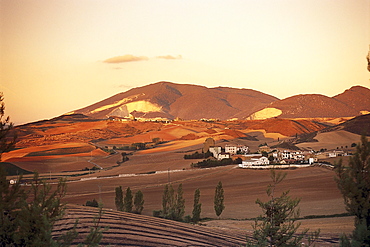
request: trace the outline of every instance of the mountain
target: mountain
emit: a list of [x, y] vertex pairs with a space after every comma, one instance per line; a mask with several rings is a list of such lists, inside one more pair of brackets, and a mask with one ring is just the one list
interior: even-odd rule
[[354, 86], [342, 93], [333, 97], [333, 98], [338, 100], [344, 103], [354, 109], [355, 111], [360, 112], [368, 113], [369, 110], [370, 112], [370, 90], [367, 88], [360, 86]]
[[73, 114], [83, 114], [87, 116], [95, 118], [120, 117], [128, 117], [133, 116], [136, 118], [165, 118], [172, 119], [179, 118], [188, 120], [193, 119], [210, 118], [223, 120], [233, 118], [242, 118], [252, 113], [261, 109], [271, 103], [278, 100], [278, 98], [250, 89], [239, 89], [223, 87], [209, 88], [203, 86], [184, 84], [177, 84], [169, 82], [159, 82], [141, 87], [135, 88], [116, 95], [84, 108], [74, 111]]
[[355, 86], [338, 95], [333, 97], [329, 97], [318, 94], [309, 94], [297, 95], [271, 103], [271, 104], [263, 109], [252, 114], [247, 119], [264, 119], [273, 117], [286, 118], [305, 118], [346, 117], [357, 116], [370, 111], [370, 89], [359, 86]]
[[305, 94], [297, 95], [280, 100], [273, 96], [264, 93], [249, 89], [240, 89], [225, 87], [208, 88], [203, 86], [186, 84], [179, 84], [168, 82], [159, 82], [132, 89], [115, 95], [111, 97], [71, 113], [76, 114], [82, 114], [97, 119], [103, 119], [111, 117], [122, 117], [127, 118], [131, 117], [148, 119], [158, 118], [191, 120], [204, 118], [225, 120], [234, 118], [243, 119], [265, 119], [274, 117], [285, 118], [304, 118], [349, 117], [361, 115], [370, 111], [370, 89], [359, 86], [355, 86], [338, 95], [331, 97], [318, 94]]

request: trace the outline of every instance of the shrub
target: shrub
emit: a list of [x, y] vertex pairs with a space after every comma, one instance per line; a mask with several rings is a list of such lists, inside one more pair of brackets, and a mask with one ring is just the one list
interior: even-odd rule
[[99, 203], [97, 202], [95, 198], [91, 201], [86, 201], [86, 205], [85, 203], [86, 206], [95, 207], [99, 207]]
[[161, 218], [162, 216], [162, 210], [153, 210], [153, 216], [155, 217], [157, 217]]

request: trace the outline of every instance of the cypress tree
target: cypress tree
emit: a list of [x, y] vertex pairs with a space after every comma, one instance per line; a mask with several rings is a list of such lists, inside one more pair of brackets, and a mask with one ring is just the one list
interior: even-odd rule
[[143, 204], [144, 206], [144, 201], [143, 194], [139, 189], [135, 194], [134, 199], [135, 213], [140, 214], [141, 214], [142, 211], [144, 207]]
[[195, 190], [194, 197], [194, 201], [192, 215], [192, 220], [194, 223], [198, 223], [200, 219], [201, 209], [201, 203], [199, 203], [200, 197], [200, 192], [199, 188]]
[[175, 202], [174, 197], [174, 190], [171, 184], [170, 185], [166, 184], [162, 199], [162, 213], [163, 217], [168, 219], [172, 219], [174, 202]]
[[133, 204], [133, 198], [132, 193], [130, 188], [129, 186], [126, 190], [126, 193], [124, 198], [123, 207], [123, 211], [128, 212], [132, 212]]
[[120, 186], [115, 188], [115, 204], [117, 211], [123, 211], [123, 194], [122, 187]]
[[162, 213], [164, 218], [167, 214], [169, 210], [168, 202], [169, 200], [169, 186], [170, 185], [166, 184], [164, 190], [162, 198]]
[[179, 184], [176, 196], [176, 200], [174, 205], [173, 206], [174, 216], [173, 214], [173, 219], [178, 221], [182, 221], [183, 217], [185, 213], [185, 200], [183, 197], [183, 193], [182, 184]]
[[214, 208], [217, 216], [219, 217], [223, 211], [225, 207], [224, 204], [224, 191], [222, 186], [222, 182], [220, 180], [218, 184], [216, 187], [214, 199]]

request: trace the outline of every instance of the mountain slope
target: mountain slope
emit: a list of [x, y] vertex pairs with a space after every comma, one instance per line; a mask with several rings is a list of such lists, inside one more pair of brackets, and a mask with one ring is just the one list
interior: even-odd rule
[[356, 86], [334, 97], [329, 97], [318, 94], [311, 94], [297, 95], [281, 100], [273, 102], [267, 107], [250, 115], [248, 119], [264, 119], [273, 117], [286, 118], [308, 118], [331, 117], [347, 117], [356, 116], [368, 111], [370, 111], [370, 89], [364, 87]]
[[333, 127], [330, 127], [322, 131], [324, 132], [328, 132], [332, 131], [343, 130], [356, 134], [361, 135], [365, 135], [370, 136], [370, 114], [365, 114], [367, 115], [358, 116], [345, 122]]
[[356, 111], [358, 112], [365, 111], [370, 111], [370, 89], [360, 86], [354, 86], [342, 93], [333, 97], [333, 98], [338, 100], [346, 104], [351, 107]]
[[75, 114], [83, 114], [92, 118], [103, 119], [110, 117], [122, 117], [126, 118], [131, 117], [147, 119], [160, 118], [174, 119], [179, 118], [186, 120], [200, 119], [204, 118], [225, 120], [233, 118], [246, 119], [264, 119], [273, 117], [288, 118], [351, 117], [366, 113], [370, 111], [370, 89], [360, 86], [355, 86], [338, 95], [331, 97], [318, 94], [304, 94], [292, 96], [282, 100], [270, 95], [250, 89], [238, 89], [225, 87], [209, 88], [203, 86], [186, 84], [179, 84], [168, 82], [159, 82], [140, 87], [131, 89], [81, 109], [74, 111]]
[[159, 117], [173, 119], [177, 117], [184, 119], [212, 118], [227, 119], [235, 117], [243, 117], [257, 110], [261, 109], [278, 98], [250, 89], [237, 89], [221, 87], [215, 88], [209, 88], [202, 86], [183, 84], [178, 84], [167, 82], [160, 82], [129, 90], [126, 92], [120, 93], [109, 98], [89, 106], [73, 112], [82, 114], [96, 118], [106, 118], [110, 116], [127, 117], [131, 115], [135, 117], [148, 118], [152, 118]]

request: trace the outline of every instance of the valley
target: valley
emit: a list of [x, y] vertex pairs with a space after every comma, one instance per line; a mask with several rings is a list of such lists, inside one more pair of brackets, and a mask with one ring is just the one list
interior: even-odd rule
[[[298, 143], [297, 147], [304, 149], [336, 149], [336, 147], [347, 146], [347, 152], [351, 152], [351, 144], [359, 142], [360, 135], [346, 131], [342, 128], [326, 131], [327, 126], [338, 126], [345, 123], [347, 119], [282, 119], [223, 121], [196, 121], [148, 122], [134, 121], [126, 122], [90, 119], [82, 115], [68, 115], [47, 121], [32, 123], [17, 127], [21, 136], [16, 150], [3, 154], [2, 161], [29, 171], [38, 171], [43, 178], [54, 184], [59, 177], [68, 177], [68, 190], [64, 200], [69, 205], [84, 205], [87, 201], [95, 199], [102, 202], [106, 211], [115, 210], [115, 188], [119, 186], [124, 188], [130, 187], [133, 192], [139, 190], [143, 192], [145, 201], [143, 215], [152, 216], [154, 210], [160, 210], [164, 186], [169, 183], [176, 187], [183, 183], [186, 215], [191, 214], [194, 190], [199, 188], [201, 192], [202, 213], [200, 217], [213, 220], [203, 222], [203, 227], [241, 236], [251, 233], [251, 219], [261, 214], [261, 210], [255, 202], [257, 198], [267, 200], [265, 190], [270, 181], [268, 170], [240, 169], [237, 164], [203, 169], [191, 168], [191, 164], [201, 160], [186, 160], [183, 155], [201, 151], [207, 138], [212, 138], [220, 147], [233, 143], [248, 146], [251, 153], [258, 151], [262, 143], [271, 146], [287, 143], [294, 145], [300, 135], [318, 132], [314, 137], [318, 141]], [[300, 207], [302, 217], [317, 216], [325, 218], [302, 220], [302, 227], [309, 226], [311, 230], [322, 229], [322, 238], [333, 239], [321, 246], [331, 246], [330, 241], [337, 242], [341, 233], [351, 233], [353, 226], [353, 217], [334, 217], [346, 213], [342, 197], [334, 180], [334, 173], [332, 169], [315, 165], [311, 167], [285, 170], [287, 177], [278, 189], [278, 193], [289, 190], [292, 197], [301, 198]], [[225, 209], [221, 216], [221, 220], [217, 219], [213, 207], [213, 199], [215, 187], [218, 181], [222, 181], [225, 193]], [[145, 143], [145, 149], [135, 149], [121, 150], [121, 148], [128, 148], [134, 143]], [[123, 152], [129, 160], [121, 162]], [[25, 183], [33, 175], [24, 175]], [[79, 208], [79, 214], [83, 215], [83, 209]], [[343, 157], [344, 162], [348, 162], [348, 157]], [[10, 178], [17, 178], [14, 173]], [[341, 123], [336, 125], [330, 122]]]

